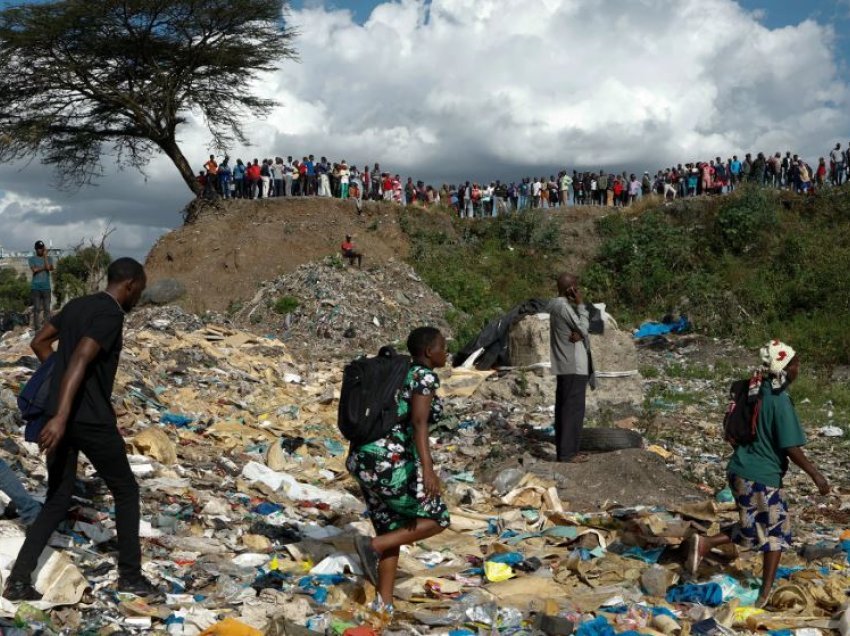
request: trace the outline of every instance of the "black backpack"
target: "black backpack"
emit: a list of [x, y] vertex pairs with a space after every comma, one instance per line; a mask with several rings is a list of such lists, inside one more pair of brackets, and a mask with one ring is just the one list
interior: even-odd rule
[[358, 447], [377, 440], [385, 436], [399, 420], [397, 414], [397, 395], [404, 382], [412, 362], [408, 356], [396, 354], [392, 347], [384, 347], [378, 356], [357, 358], [348, 364], [344, 369], [338, 414], [338, 427], [343, 436], [351, 443], [352, 447]]
[[750, 380], [745, 379], [732, 382], [729, 393], [729, 402], [723, 422], [724, 430], [724, 436], [727, 442], [734, 446], [744, 445], [752, 443], [757, 438], [757, 425], [761, 404], [760, 395], [750, 398], [749, 393]]

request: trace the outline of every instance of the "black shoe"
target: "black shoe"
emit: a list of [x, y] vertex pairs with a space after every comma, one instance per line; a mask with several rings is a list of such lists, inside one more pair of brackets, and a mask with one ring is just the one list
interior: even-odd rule
[[29, 582], [11, 579], [8, 579], [3, 592], [3, 597], [9, 601], [15, 602], [24, 601], [34, 601], [41, 600], [42, 596]]
[[371, 544], [371, 538], [364, 536], [357, 536], [355, 539], [355, 547], [366, 577], [376, 588], [378, 584], [378, 566], [380, 558], [378, 554]]
[[15, 503], [10, 501], [6, 506], [4, 510], [2, 515], [0, 515], [0, 519], [7, 520], [14, 520], [20, 517]]
[[119, 593], [130, 593], [144, 598], [149, 602], [164, 599], [164, 594], [146, 578], [141, 574], [136, 574], [132, 575], [119, 575], [116, 585], [116, 591]]

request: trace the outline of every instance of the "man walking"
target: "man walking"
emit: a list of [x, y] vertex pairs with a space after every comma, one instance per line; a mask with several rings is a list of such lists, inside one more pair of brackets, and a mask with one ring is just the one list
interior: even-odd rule
[[31, 291], [31, 299], [33, 306], [33, 327], [37, 332], [49, 318], [51, 305], [51, 273], [54, 269], [55, 264], [48, 252], [43, 241], [39, 240], [34, 245], [35, 255], [28, 258], [28, 264], [32, 272]]
[[557, 279], [558, 297], [550, 301], [548, 308], [550, 315], [550, 356], [552, 373], [557, 376], [555, 414], [556, 459], [560, 462], [583, 461], [578, 454], [585, 413], [586, 390], [589, 383], [593, 390], [596, 385], [591, 359], [589, 337], [589, 312], [583, 303], [578, 279], [574, 274], [563, 273]]
[[142, 265], [130, 258], [120, 258], [108, 266], [106, 291], [72, 300], [37, 333], [30, 346], [42, 362], [52, 354], [52, 344], [58, 341], [47, 412], [50, 417], [39, 435], [39, 447], [47, 456], [49, 494], [40, 514], [30, 527], [2, 595], [10, 601], [37, 600], [40, 596], [30, 583], [39, 558], [51, 535], [65, 518], [72, 501], [79, 453], [83, 451], [114, 497], [118, 550], [118, 591], [149, 597], [158, 596], [158, 592], [141, 573], [141, 550], [139, 540], [140, 507], [138, 486], [130, 467], [111, 401], [111, 397], [121, 349], [124, 315], [136, 305], [146, 285], [146, 276]]

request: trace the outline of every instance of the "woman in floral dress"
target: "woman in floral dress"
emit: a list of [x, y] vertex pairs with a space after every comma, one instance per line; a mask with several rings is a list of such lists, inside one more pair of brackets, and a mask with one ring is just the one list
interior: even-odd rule
[[359, 537], [355, 543], [367, 576], [379, 591], [374, 608], [392, 612], [393, 592], [401, 546], [414, 543], [442, 532], [450, 523], [448, 511], [440, 496], [440, 482], [434, 470], [428, 439], [428, 426], [442, 416], [443, 404], [436, 394], [440, 382], [434, 370], [444, 366], [447, 358], [445, 337], [436, 328], [423, 327], [413, 330], [407, 339], [407, 347], [412, 357], [412, 363], [398, 396], [399, 423], [383, 438], [356, 448], [352, 447], [347, 463], [348, 469], [359, 483], [377, 536], [373, 538]]

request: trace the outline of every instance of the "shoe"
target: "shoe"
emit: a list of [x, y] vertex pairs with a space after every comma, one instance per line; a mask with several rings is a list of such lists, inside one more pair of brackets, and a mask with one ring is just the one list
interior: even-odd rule
[[15, 503], [10, 501], [6, 506], [4, 510], [2, 515], [0, 515], [0, 519], [7, 520], [14, 520], [19, 518], [20, 516]]
[[2, 595], [6, 600], [14, 602], [27, 601], [34, 601], [41, 600], [42, 596], [29, 582], [11, 579], [8, 579]]
[[130, 593], [143, 598], [149, 602], [164, 599], [164, 594], [146, 578], [141, 574], [133, 575], [120, 575], [116, 583], [116, 591], [119, 593]]
[[373, 586], [377, 587], [378, 583], [378, 570], [379, 556], [371, 544], [371, 538], [364, 536], [357, 536], [355, 539], [355, 547], [363, 568], [365, 575]]

